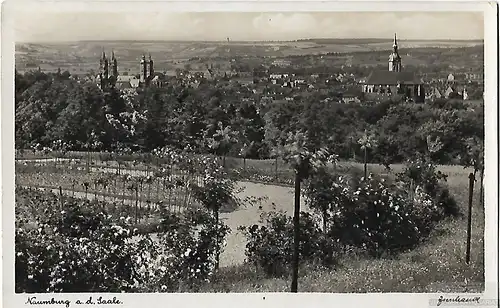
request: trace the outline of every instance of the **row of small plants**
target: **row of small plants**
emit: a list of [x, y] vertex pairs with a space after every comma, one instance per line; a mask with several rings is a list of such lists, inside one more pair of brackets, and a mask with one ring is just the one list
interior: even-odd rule
[[[56, 168], [51, 165], [23, 166], [16, 171], [16, 184], [27, 187], [53, 189], [61, 189], [73, 196], [77, 193], [82, 194], [87, 198], [99, 199], [103, 201], [113, 201], [133, 205], [135, 201], [139, 207], [145, 206], [149, 209], [157, 210], [161, 205], [166, 206], [170, 209], [180, 211], [190, 207], [199, 205], [193, 196], [193, 187], [202, 186], [205, 179], [201, 171], [197, 173], [184, 173], [173, 174], [164, 168], [148, 176], [127, 174], [124, 169], [122, 175], [104, 171], [89, 173], [82, 169], [68, 169]], [[228, 212], [235, 209], [234, 204], [224, 204], [220, 211]], [[230, 177], [232, 181], [237, 179]]]
[[[46, 187], [29, 187], [17, 185], [17, 190], [22, 191], [30, 191], [30, 195], [34, 199], [30, 202], [38, 202], [44, 199], [39, 194], [57, 195], [57, 202], [61, 203], [61, 200], [65, 200], [68, 198], [72, 198], [76, 200], [82, 200], [94, 204], [114, 217], [131, 217], [134, 226], [140, 234], [151, 234], [157, 232], [158, 226], [161, 220], [161, 215], [162, 211], [166, 211], [174, 213], [183, 213], [186, 209], [165, 204], [154, 204], [147, 202], [137, 202], [131, 199], [114, 199], [104, 197], [100, 198], [85, 196], [83, 194], [79, 195], [74, 191], [68, 191]], [[200, 208], [196, 204], [190, 208]], [[19, 197], [16, 190], [16, 198]]]
[[[434, 168], [436, 167], [424, 159], [418, 159], [408, 163], [407, 167], [392, 181], [371, 175], [365, 178], [358, 174], [344, 175], [337, 175], [325, 169], [321, 170], [307, 182], [303, 191], [309, 208], [314, 209], [314, 214], [301, 212], [299, 233], [300, 243], [299, 251], [301, 262], [316, 263], [329, 267], [334, 267], [342, 255], [355, 252], [369, 258], [389, 257], [414, 248], [426, 240], [438, 222], [447, 217], [460, 215], [459, 208], [446, 187], [446, 177]], [[247, 236], [246, 256], [250, 263], [264, 270], [269, 276], [276, 277], [290, 274], [293, 251], [293, 224], [291, 216], [278, 212], [270, 212], [261, 216], [261, 224], [240, 228]]]
[[214, 160], [206, 160], [203, 185], [193, 185], [192, 194], [201, 206], [188, 208], [180, 213], [174, 213], [165, 207], [160, 207], [160, 220], [156, 227], [156, 239], [141, 233], [130, 216], [121, 216], [113, 211], [109, 202], [72, 198], [50, 192], [16, 187], [16, 292], [173, 292], [185, 289], [193, 290], [199, 285], [210, 280], [218, 266], [218, 260], [224, 246], [224, 240], [229, 230], [219, 219], [219, 212], [224, 204], [232, 203], [237, 205], [253, 201], [236, 197], [237, 189], [234, 181], [229, 180], [221, 167]]
[[51, 164], [43, 165], [22, 164], [16, 167], [16, 183], [22, 185], [30, 187], [49, 187], [85, 193], [86, 197], [94, 194], [94, 198], [108, 199], [136, 200], [141, 203], [147, 203], [153, 205], [161, 203], [182, 208], [189, 207], [193, 201], [190, 186], [202, 184], [203, 178], [201, 172], [195, 173], [190, 173], [183, 170], [176, 170], [174, 175], [172, 170], [163, 168], [149, 175], [132, 175], [124, 170], [120, 176], [107, 170], [89, 173], [82, 168], [63, 168], [55, 167]]
[[93, 173], [88, 173], [81, 171], [65, 172], [16, 173], [16, 183], [28, 187], [61, 189], [75, 193], [83, 194], [87, 197], [96, 199], [107, 200], [121, 200], [123, 204], [132, 201], [136, 201], [140, 204], [149, 204], [156, 207], [159, 203], [180, 208], [185, 208], [193, 205], [194, 201], [191, 194], [190, 185], [199, 184], [199, 181], [187, 176], [183, 177], [173, 178], [146, 176], [135, 176], [128, 174], [120, 176], [110, 173], [105, 172]]
[[[92, 153], [63, 151], [59, 148], [65, 148], [58, 143], [51, 148], [35, 145], [30, 152], [34, 157], [52, 158], [54, 161], [44, 162], [29, 163], [20, 159], [17, 164], [18, 169], [33, 169], [33, 166], [52, 166], [56, 168], [75, 170], [85, 170], [88, 172], [98, 169], [119, 174], [132, 171], [137, 172], [144, 172], [148, 175], [158, 173], [167, 166], [184, 169], [188, 166], [192, 166], [206, 155], [199, 155], [176, 150], [168, 147], [157, 149], [150, 153], [132, 153], [129, 148], [119, 152], [114, 152]], [[236, 180], [287, 185], [293, 184], [293, 171], [288, 168], [282, 169], [264, 170], [255, 168], [243, 167], [235, 167], [223, 164], [229, 176]], [[27, 150], [17, 150], [17, 157], [23, 157]], [[219, 158], [222, 164], [225, 158]]]
[[[94, 161], [88, 166], [79, 160], [64, 160], [66, 161], [42, 162], [35, 162], [37, 163], [19, 161], [16, 165], [16, 171], [20, 173], [37, 173], [51, 171], [56, 173], [69, 171], [101, 172], [111, 173], [121, 175], [135, 173], [159, 177], [158, 176], [165, 172], [165, 166], [152, 165], [141, 163], [134, 164], [134, 162], [120, 162], [118, 165], [117, 161]], [[277, 172], [248, 167], [244, 168], [234, 168], [226, 167], [227, 174], [233, 179], [240, 181], [246, 181], [270, 184], [289, 185], [293, 185], [293, 171], [289, 169], [282, 169]]]
[[[251, 167], [241, 167], [233, 168], [225, 166], [225, 168], [229, 177], [238, 181], [245, 181], [269, 184], [292, 186], [294, 181], [294, 175], [293, 170], [289, 169], [271, 170], [267, 170]], [[162, 163], [152, 164], [147, 164], [136, 161], [127, 162], [122, 160], [118, 165], [117, 161], [93, 161], [90, 165], [93, 171], [97, 171], [97, 173], [112, 173], [120, 175], [126, 175], [132, 173], [144, 173], [144, 178], [153, 177], [153, 181], [157, 181], [157, 178], [163, 178], [166, 174], [166, 168]], [[19, 162], [16, 166], [16, 171], [23, 174], [38, 173], [47, 173], [47, 171], [57, 173], [71, 171], [82, 172], [87, 170], [86, 165], [78, 160], [66, 160], [68, 161], [52, 162], [39, 162], [35, 163]], [[57, 183], [55, 178], [50, 181]], [[112, 158], [118, 158], [115, 154]], [[93, 176], [90, 178], [95, 178], [100, 176]], [[159, 182], [157, 186], [162, 186]]]
[[[210, 278], [215, 268], [217, 252], [222, 250], [215, 247], [224, 245], [222, 241], [228, 229], [221, 223], [217, 224], [213, 222], [214, 217], [206, 209], [198, 208], [175, 214], [168, 212], [162, 213], [162, 218], [156, 229], [158, 240], [153, 240], [148, 234], [140, 234], [131, 217], [112, 215], [104, 203], [67, 197], [62, 200], [57, 194], [17, 188], [15, 250], [16, 255], [15, 270], [16, 292], [111, 292], [176, 291], [184, 285], [192, 287]], [[220, 243], [216, 242], [217, 238], [221, 239]]]

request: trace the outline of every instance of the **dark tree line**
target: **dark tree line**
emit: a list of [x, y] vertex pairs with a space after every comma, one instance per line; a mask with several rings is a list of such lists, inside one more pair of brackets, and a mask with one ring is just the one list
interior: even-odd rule
[[469, 137], [484, 140], [484, 110], [482, 106], [469, 107], [462, 101], [440, 100], [424, 104], [408, 104], [390, 101], [373, 104], [345, 104], [324, 101], [320, 94], [309, 93], [292, 101], [263, 102], [254, 94], [254, 103], [242, 100], [250, 94], [242, 88], [227, 82], [203, 82], [196, 88], [180, 83], [172, 82], [162, 88], [154, 87], [138, 89], [136, 93], [122, 93], [115, 89], [101, 91], [95, 83], [75, 80], [66, 72], [50, 73], [36, 71], [15, 75], [16, 148], [27, 149], [37, 144], [50, 147], [56, 140], [63, 140], [71, 144], [73, 150], [82, 150], [89, 146], [89, 138], [94, 131], [98, 140], [93, 150], [114, 150], [125, 146], [135, 150], [148, 151], [167, 145], [177, 148], [190, 148], [194, 151], [247, 158], [270, 158], [284, 144], [290, 132], [305, 131], [311, 149], [326, 148], [343, 159], [363, 160], [364, 152], [359, 141], [365, 132], [369, 132], [377, 145], [367, 149], [368, 161], [386, 164], [396, 163], [420, 153], [428, 153], [429, 146], [433, 148], [431, 155], [436, 163], [458, 163], [465, 155], [466, 141]]

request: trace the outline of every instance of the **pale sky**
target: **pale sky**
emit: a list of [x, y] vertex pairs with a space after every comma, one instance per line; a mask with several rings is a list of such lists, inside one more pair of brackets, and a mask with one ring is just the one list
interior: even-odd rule
[[308, 38], [392, 38], [396, 31], [400, 39], [483, 39], [484, 25], [482, 12], [294, 12], [274, 12], [266, 13], [244, 12], [153, 12], [135, 12], [137, 13], [123, 12], [114, 13], [106, 12], [67, 12], [63, 13], [45, 12], [16, 13], [15, 29], [16, 41], [35, 42], [94, 40], [223, 40], [228, 37], [232, 40], [290, 40]]

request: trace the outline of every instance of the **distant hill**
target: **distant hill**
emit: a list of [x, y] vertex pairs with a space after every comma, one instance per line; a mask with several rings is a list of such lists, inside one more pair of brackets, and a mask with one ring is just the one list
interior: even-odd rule
[[[354, 44], [352, 43], [361, 44], [368, 44], [389, 42], [393, 42], [393, 38], [387, 39], [389, 38], [320, 38], [318, 39], [306, 39], [296, 40], [299, 42], [313, 42], [319, 44]], [[409, 39], [402, 39], [398, 38], [398, 42], [432, 42], [443, 43], [445, 42], [450, 43], [470, 45], [471, 44], [483, 44], [485, 40], [458, 40], [436, 39], [425, 40]]]
[[[150, 53], [158, 67], [172, 69], [176, 67], [183, 67], [185, 61], [194, 58], [214, 58], [230, 60], [235, 57], [280, 57], [310, 55], [342, 54], [385, 51], [392, 49], [392, 40], [388, 39], [309, 39], [285, 42], [231, 42], [223, 41], [213, 42], [191, 41], [88, 41], [47, 43], [16, 43], [16, 69], [21, 71], [36, 67], [46, 71], [55, 71], [59, 68], [68, 70], [73, 74], [84, 74], [91, 70], [98, 70], [100, 55], [104, 49], [108, 54], [114, 51], [118, 59], [120, 69], [133, 72], [138, 69], [138, 61], [142, 55]], [[482, 48], [482, 41], [430, 40], [399, 40], [400, 49], [407, 52], [411, 49], [450, 48], [473, 47]]]

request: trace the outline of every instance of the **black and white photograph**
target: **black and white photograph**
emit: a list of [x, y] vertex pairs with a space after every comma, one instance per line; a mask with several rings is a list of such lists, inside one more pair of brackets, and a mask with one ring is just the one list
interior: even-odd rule
[[[10, 219], [12, 240], [4, 236], [4, 254], [12, 251], [12, 264], [5, 264], [4, 284], [18, 294], [100, 293], [406, 293], [479, 294], [495, 285], [494, 276], [486, 277], [485, 263], [498, 265], [498, 220], [486, 213], [498, 213], [497, 132], [488, 129], [496, 124], [496, 88], [487, 83], [485, 10], [392, 11], [387, 5], [375, 10], [330, 10], [284, 9], [190, 11], [146, 10], [138, 8], [150, 4], [110, 2], [92, 10], [13, 10], [12, 100], [6, 100], [14, 118], [2, 111], [2, 136], [8, 124], [13, 144], [2, 139], [2, 152], [9, 147], [13, 161], [2, 160], [3, 168], [11, 165], [13, 178], [2, 178], [4, 194], [12, 186], [12, 204], [3, 202], [4, 222]], [[64, 304], [48, 297], [23, 296], [25, 305]], [[120, 298], [100, 299], [97, 304], [117, 304]], [[485, 252], [486, 246], [494, 247], [492, 257]], [[5, 218], [6, 208], [12, 208], [10, 218]], [[493, 235], [484, 240], [489, 227]]]

